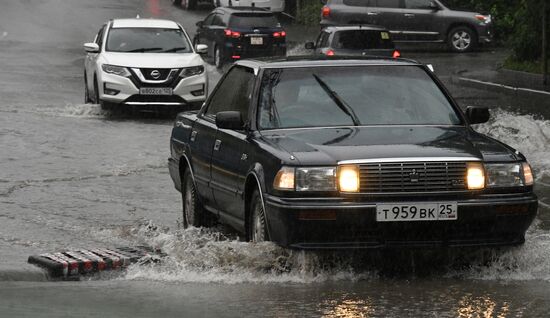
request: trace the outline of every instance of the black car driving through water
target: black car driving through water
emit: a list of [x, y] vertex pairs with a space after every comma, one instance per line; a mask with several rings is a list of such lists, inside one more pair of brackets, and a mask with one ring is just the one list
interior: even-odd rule
[[316, 42], [306, 42], [305, 49], [314, 49], [314, 55], [338, 56], [369, 55], [375, 56], [401, 57], [401, 53], [396, 50], [389, 31], [383, 27], [368, 25], [349, 25], [345, 26], [332, 26], [324, 27], [319, 34]]
[[206, 225], [213, 217], [234, 227], [252, 241], [271, 240], [283, 246], [306, 249], [512, 245], [523, 243], [525, 233], [537, 213], [538, 202], [533, 190], [534, 178], [526, 158], [511, 147], [475, 131], [471, 125], [486, 122], [490, 116], [487, 108], [469, 107], [463, 112], [433, 73], [425, 66], [412, 61], [388, 58], [314, 59], [310, 57], [262, 61], [239, 61], [228, 70], [200, 111], [179, 114], [172, 131], [169, 169], [176, 188], [182, 192], [184, 224], [196, 226]]
[[220, 7], [212, 11], [204, 20], [197, 23], [197, 30], [194, 40], [194, 44], [207, 44], [209, 48], [207, 55], [219, 69], [227, 62], [231, 62], [245, 58], [286, 56], [286, 33], [273, 13], [262, 8], [250, 7]]

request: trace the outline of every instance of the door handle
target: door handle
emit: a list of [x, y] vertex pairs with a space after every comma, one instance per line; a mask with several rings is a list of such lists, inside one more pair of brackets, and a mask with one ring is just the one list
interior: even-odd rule
[[185, 124], [181, 121], [176, 121], [175, 126], [179, 128], [183, 128], [188, 129], [192, 127], [190, 126]]
[[376, 16], [380, 14], [377, 12], [368, 12], [367, 15], [370, 16]]
[[220, 148], [222, 142], [220, 141], [222, 140], [215, 140], [214, 149], [214, 151], [218, 151]]
[[415, 14], [409, 13], [405, 13], [404, 16], [410, 18], [414, 18], [415, 16]]
[[195, 141], [197, 133], [197, 131], [192, 131], [190, 138], [190, 141], [193, 142]]

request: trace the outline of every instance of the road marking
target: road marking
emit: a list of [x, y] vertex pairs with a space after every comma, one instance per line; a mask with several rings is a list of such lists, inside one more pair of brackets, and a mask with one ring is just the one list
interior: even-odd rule
[[518, 87], [514, 87], [502, 84], [495, 83], [472, 79], [471, 78], [459, 77], [459, 80], [476, 83], [479, 84], [496, 87], [507, 89], [515, 91], [521, 91], [533, 93], [543, 94], [548, 95], [550, 96], [550, 92], [537, 90], [526, 88]]

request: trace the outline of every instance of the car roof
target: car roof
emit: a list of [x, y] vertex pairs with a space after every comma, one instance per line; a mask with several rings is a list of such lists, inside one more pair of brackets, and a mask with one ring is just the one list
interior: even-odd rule
[[135, 18], [133, 19], [116, 19], [112, 20], [112, 28], [155, 28], [176, 29], [180, 29], [177, 23], [173, 21], [169, 20], [157, 19], [145, 19]]
[[233, 6], [231, 7], [220, 7], [215, 10], [220, 11], [224, 11], [230, 14], [233, 13], [272, 13], [272, 12], [264, 8], [258, 7], [253, 7], [237, 6]]
[[383, 65], [384, 66], [409, 66], [413, 65], [415, 66], [422, 65], [413, 60], [387, 57], [367, 56], [363, 57], [353, 56], [346, 57], [346, 56], [331, 57], [321, 56], [317, 57], [307, 56], [290, 56], [292, 57], [280, 58], [252, 59], [237, 61], [235, 64], [252, 68], [256, 70], [264, 68], [284, 68], [307, 67], [345, 66]]
[[352, 25], [332, 26], [328, 26], [323, 28], [324, 31], [328, 31], [332, 32], [332, 31], [353, 30], [369, 30], [384, 31], [388, 31], [388, 29], [382, 26], [376, 25], [371, 25], [365, 24], [367, 25]]

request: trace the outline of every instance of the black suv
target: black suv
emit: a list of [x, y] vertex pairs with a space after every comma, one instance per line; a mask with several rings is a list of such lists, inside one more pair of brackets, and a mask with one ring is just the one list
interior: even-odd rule
[[286, 33], [272, 12], [260, 8], [250, 7], [222, 7], [214, 10], [202, 21], [197, 22], [198, 28], [194, 40], [194, 44], [207, 44], [209, 48], [208, 55], [213, 61], [216, 66], [220, 68], [227, 62], [232, 62], [243, 58], [258, 57], [286, 56]]
[[307, 42], [305, 46], [308, 49], [315, 49], [314, 55], [339, 56], [353, 56], [358, 55], [363, 56], [367, 55], [374, 56], [401, 57], [400, 52], [396, 50], [390, 34], [388, 30], [382, 27], [365, 25], [329, 26], [322, 29], [318, 37], [316, 42]]
[[441, 1], [435, 0], [328, 0], [321, 13], [321, 25], [358, 24], [372, 24], [381, 25], [389, 29], [395, 42], [420, 42], [447, 43], [452, 50], [458, 52], [469, 52], [481, 43], [490, 43], [492, 39], [492, 16], [472, 12], [453, 10], [446, 6]]
[[276, 61], [238, 61], [226, 73], [199, 112], [179, 113], [172, 131], [169, 169], [176, 188], [182, 192], [184, 225], [205, 226], [209, 218], [214, 217], [244, 233], [252, 241], [271, 240], [281, 245], [299, 248], [370, 248], [416, 246], [486, 246], [522, 244], [524, 235], [537, 213], [538, 201], [533, 191], [534, 177], [524, 155], [504, 144], [475, 131], [471, 125], [488, 121], [488, 108], [469, 107], [464, 114], [436, 77], [426, 66], [402, 59], [378, 58], [345, 60], [326, 58], [289, 58]]

